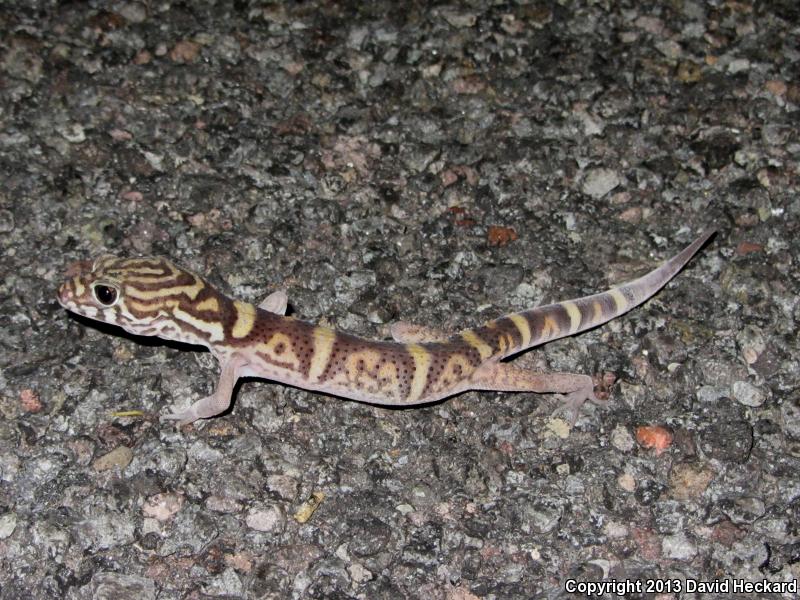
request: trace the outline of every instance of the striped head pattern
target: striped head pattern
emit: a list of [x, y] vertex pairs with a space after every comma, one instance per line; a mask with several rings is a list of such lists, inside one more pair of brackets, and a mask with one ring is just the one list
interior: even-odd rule
[[63, 307], [82, 316], [118, 326], [135, 335], [156, 336], [179, 341], [207, 346], [220, 339], [223, 333], [219, 321], [228, 308], [222, 295], [200, 277], [175, 265], [167, 259], [159, 257], [121, 258], [105, 255], [92, 262], [88, 261], [74, 264], [67, 273], [69, 277], [58, 289], [58, 300]]

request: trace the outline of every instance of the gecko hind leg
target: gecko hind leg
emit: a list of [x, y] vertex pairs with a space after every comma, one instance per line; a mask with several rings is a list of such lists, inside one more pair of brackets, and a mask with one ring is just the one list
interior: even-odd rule
[[594, 392], [594, 384], [592, 378], [586, 375], [567, 373], [536, 373], [522, 369], [506, 363], [498, 362], [491, 362], [481, 365], [471, 376], [471, 389], [514, 392], [555, 393], [563, 395], [564, 406], [569, 416], [570, 425], [575, 425], [581, 407], [586, 400], [598, 402]]

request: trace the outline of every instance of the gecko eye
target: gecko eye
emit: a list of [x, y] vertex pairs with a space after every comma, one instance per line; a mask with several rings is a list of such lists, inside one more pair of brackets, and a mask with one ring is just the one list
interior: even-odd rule
[[118, 291], [114, 287], [102, 284], [96, 284], [93, 288], [94, 295], [98, 302], [103, 305], [109, 307], [114, 305], [118, 298]]

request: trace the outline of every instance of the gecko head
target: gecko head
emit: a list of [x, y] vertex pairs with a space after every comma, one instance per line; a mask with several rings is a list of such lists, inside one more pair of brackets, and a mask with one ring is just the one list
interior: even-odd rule
[[77, 314], [99, 321], [119, 326], [131, 333], [139, 335], [158, 335], [172, 339], [184, 340], [175, 316], [181, 306], [193, 301], [208, 286], [201, 278], [178, 267], [168, 260], [160, 257], [122, 258], [106, 255], [92, 261], [76, 262], [67, 269], [68, 279], [58, 288], [58, 301], [63, 307]]

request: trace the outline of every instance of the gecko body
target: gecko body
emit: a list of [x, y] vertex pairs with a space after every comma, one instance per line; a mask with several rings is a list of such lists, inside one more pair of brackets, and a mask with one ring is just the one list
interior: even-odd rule
[[268, 379], [310, 390], [381, 405], [407, 406], [433, 402], [469, 390], [523, 391], [564, 394], [574, 405], [595, 397], [590, 376], [565, 373], [540, 374], [521, 369], [501, 360], [548, 341], [582, 332], [615, 318], [647, 300], [676, 275], [714, 233], [708, 230], [673, 258], [642, 277], [600, 293], [510, 314], [453, 335], [406, 323], [396, 323], [391, 329], [394, 341], [375, 341], [285, 316], [287, 297], [282, 290], [269, 295], [259, 306], [229, 298], [199, 276], [161, 257], [125, 258], [104, 255], [93, 262], [78, 263], [57, 293], [62, 307], [89, 318], [116, 325], [133, 334], [163, 338], [207, 347], [221, 364], [221, 373], [215, 393], [163, 418], [186, 423], [215, 416], [228, 408], [237, 378], [250, 376]]

